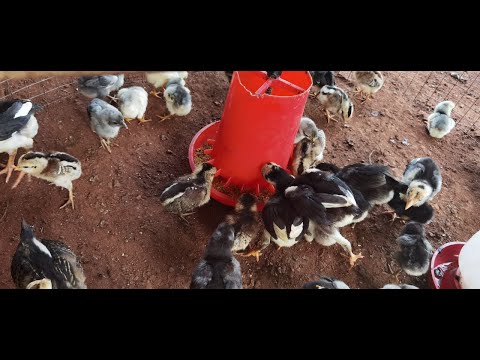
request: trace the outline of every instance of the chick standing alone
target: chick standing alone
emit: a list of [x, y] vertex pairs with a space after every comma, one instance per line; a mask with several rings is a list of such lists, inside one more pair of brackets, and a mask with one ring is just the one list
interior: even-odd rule
[[22, 172], [12, 188], [16, 187], [25, 173], [29, 174], [48, 181], [60, 187], [66, 188], [69, 192], [69, 200], [59, 208], [63, 208], [70, 204], [74, 210], [74, 201], [73, 186], [72, 182], [80, 177], [82, 173], [81, 165], [80, 161], [67, 153], [59, 152], [49, 152], [45, 153], [39, 152], [28, 152], [20, 157], [15, 169]]
[[451, 117], [451, 113], [455, 105], [452, 101], [443, 101], [438, 104], [435, 108], [433, 113], [428, 116], [427, 121], [427, 128], [431, 137], [438, 138], [442, 138], [446, 135], [455, 127], [456, 123]]
[[102, 147], [104, 147], [111, 154], [111, 147], [110, 149], [111, 140], [117, 136], [121, 128], [127, 128], [123, 115], [117, 108], [100, 99], [94, 98], [87, 107], [87, 111], [90, 118], [90, 124], [92, 131], [96, 133], [100, 138]]
[[239, 263], [232, 254], [232, 247], [234, 243], [234, 230], [232, 226], [226, 223], [220, 223], [210, 239], [206, 249], [204, 257], [197, 266], [193, 273], [190, 288], [193, 289], [242, 289], [242, 281], [241, 268]]
[[117, 96], [119, 103], [119, 108], [125, 119], [128, 123], [134, 119], [138, 119], [140, 123], [144, 123], [150, 121], [144, 118], [148, 103], [148, 93], [142, 87], [136, 86], [121, 89], [117, 94]]
[[357, 92], [365, 96], [361, 103], [363, 103], [373, 96], [373, 94], [380, 90], [384, 83], [384, 77], [380, 71], [353, 71], [355, 82], [358, 88]]
[[78, 79], [78, 87], [80, 92], [85, 96], [91, 98], [99, 97], [101, 98], [110, 97], [110, 93], [113, 91], [116, 91], [122, 87], [124, 83], [124, 74], [120, 74], [118, 75], [89, 76], [83, 76]]
[[0, 153], [7, 152], [9, 156], [8, 162], [0, 172], [0, 174], [7, 173], [6, 182], [7, 184], [15, 167], [14, 163], [17, 152], [19, 148], [31, 149], [33, 145], [33, 138], [37, 135], [38, 129], [38, 122], [34, 114], [40, 107], [27, 100], [14, 100], [0, 103]]
[[397, 260], [406, 273], [412, 276], [420, 276], [424, 274], [429, 270], [430, 260], [433, 254], [433, 249], [429, 242], [426, 239], [424, 225], [416, 222], [408, 222], [401, 234], [396, 240], [400, 247], [400, 251], [396, 255]]
[[22, 220], [20, 242], [13, 257], [11, 265], [11, 276], [17, 288], [28, 289], [86, 289], [85, 280], [86, 280], [82, 266], [77, 257], [67, 245], [59, 241], [51, 240], [38, 240], [35, 236], [34, 232], [31, 226]]
[[171, 80], [167, 83], [166, 91], [165, 89], [164, 93], [164, 97], [166, 101], [166, 105], [168, 110], [170, 114], [166, 116], [157, 115], [163, 121], [175, 115], [181, 116], [185, 116], [189, 114], [191, 110], [192, 106], [192, 101], [189, 89], [184, 86], [185, 84], [184, 80], [179, 78]]
[[320, 92], [317, 97], [322, 105], [324, 105], [328, 123], [331, 120], [338, 121], [332, 117], [330, 113], [334, 115], [340, 114], [345, 122], [352, 117], [354, 108], [352, 103], [345, 91], [338, 87], [326, 85], [321, 88]]
[[210, 164], [204, 163], [196, 167], [194, 173], [180, 177], [166, 187], [160, 196], [163, 205], [168, 212], [174, 213], [180, 215], [181, 218], [186, 221], [185, 216], [192, 214], [195, 209], [205, 204], [210, 200], [210, 196], [212, 184], [216, 170], [217, 169]]

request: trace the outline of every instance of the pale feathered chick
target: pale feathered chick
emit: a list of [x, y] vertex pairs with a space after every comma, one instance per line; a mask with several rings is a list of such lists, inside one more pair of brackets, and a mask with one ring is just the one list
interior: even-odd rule
[[[146, 72], [146, 81], [153, 85], [155, 89], [162, 87], [166, 84], [171, 80], [176, 79], [185, 79], [189, 76], [187, 71], [165, 71], [161, 72]], [[160, 92], [154, 91], [150, 93], [156, 97], [160, 98], [159, 93]]]
[[100, 137], [102, 146], [111, 154], [111, 147], [110, 149], [111, 140], [117, 136], [121, 128], [127, 128], [123, 115], [117, 108], [100, 99], [94, 98], [87, 107], [87, 111], [90, 118], [90, 124], [92, 131], [96, 133]]
[[[38, 178], [48, 181], [60, 187], [66, 188], [69, 192], [69, 199], [60, 209], [65, 207], [70, 204], [74, 210], [74, 201], [73, 186], [72, 182], [80, 177], [82, 173], [81, 165], [80, 161], [67, 153], [59, 152], [28, 152], [20, 157], [15, 170], [22, 172], [22, 176], [26, 173]], [[21, 179], [20, 175], [13, 187], [17, 186]]]
[[380, 71], [354, 71], [353, 74], [355, 82], [359, 93], [365, 98], [361, 101], [363, 103], [373, 96], [373, 94], [380, 90], [384, 83], [384, 77]]
[[424, 274], [429, 270], [430, 260], [433, 254], [433, 249], [425, 236], [424, 224], [413, 222], [408, 222], [400, 235], [396, 240], [397, 243], [400, 247], [400, 251], [396, 253], [396, 258], [402, 268], [408, 275], [415, 276], [420, 276]]
[[329, 120], [338, 121], [332, 116], [338, 115], [342, 117], [345, 122], [352, 117], [354, 108], [353, 105], [346, 92], [340, 88], [336, 86], [331, 86], [327, 85], [322, 87], [317, 97], [322, 105], [324, 106], [327, 118], [327, 122], [331, 121]]
[[449, 133], [455, 127], [456, 123], [451, 117], [451, 113], [456, 104], [451, 101], [443, 101], [438, 104], [435, 108], [433, 113], [428, 116], [427, 121], [427, 128], [431, 137], [438, 138], [442, 138]]
[[134, 87], [125, 88], [121, 89], [117, 94], [119, 104], [119, 108], [125, 119], [128, 123], [134, 119], [138, 119], [140, 123], [144, 123], [150, 121], [144, 118], [148, 103], [148, 94], [146, 90], [139, 86], [132, 86]]
[[326, 144], [326, 138], [325, 134], [323, 130], [317, 130], [317, 134], [310, 139], [306, 137], [296, 144], [294, 148], [292, 162], [292, 166], [291, 166], [293, 175], [296, 176], [300, 175], [306, 170], [310, 168], [322, 160]]
[[226, 223], [222, 223], [217, 226], [215, 231], [210, 239], [206, 249], [204, 257], [194, 270], [190, 286], [191, 289], [242, 289], [242, 279], [241, 268], [239, 263], [232, 254], [232, 247], [234, 243], [234, 230], [232, 226]]
[[307, 138], [311, 140], [315, 137], [318, 136], [318, 129], [314, 121], [311, 119], [307, 117], [301, 117], [298, 130], [295, 138], [294, 143], [295, 144], [299, 143], [302, 139]]
[[36, 238], [32, 227], [22, 220], [20, 238], [20, 242], [13, 257], [11, 265], [11, 276], [17, 288], [24, 289], [87, 289], [85, 282], [86, 278], [81, 263], [70, 247], [62, 242], [54, 240], [40, 240]]
[[402, 182], [408, 185], [408, 188], [405, 199], [406, 203], [405, 209], [408, 209], [413, 206], [418, 207], [435, 197], [435, 195], [439, 193], [442, 187], [442, 178], [440, 169], [433, 159], [429, 157], [413, 159], [408, 165], [403, 175]]
[[191, 110], [192, 106], [192, 99], [190, 94], [190, 90], [184, 86], [184, 80], [177, 78], [168, 82], [166, 89], [164, 92], [164, 97], [166, 101], [166, 105], [168, 110], [170, 114], [166, 116], [157, 115], [163, 121], [175, 115], [180, 116], [185, 116], [189, 114]]
[[79, 77], [78, 81], [78, 88], [81, 93], [85, 96], [91, 98], [99, 97], [104, 98], [110, 95], [110, 93], [116, 91], [122, 87], [124, 83], [124, 74], [117, 75], [88, 76]]
[[9, 159], [3, 170], [0, 171], [0, 175], [6, 173], [6, 182], [7, 184], [15, 167], [14, 163], [17, 152], [19, 148], [31, 149], [33, 145], [33, 138], [37, 135], [38, 129], [38, 122], [33, 114], [41, 108], [28, 100], [14, 100], [12, 101], [5, 101], [0, 103], [0, 154], [5, 152], [9, 154]]

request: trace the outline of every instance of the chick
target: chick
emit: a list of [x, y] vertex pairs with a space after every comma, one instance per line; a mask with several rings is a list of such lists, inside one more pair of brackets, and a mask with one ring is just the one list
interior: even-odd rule
[[190, 285], [190, 289], [242, 289], [242, 281], [241, 268], [239, 263], [232, 254], [232, 247], [234, 243], [234, 227], [226, 223], [222, 223], [217, 226], [215, 231], [210, 239], [206, 249], [204, 257], [197, 266], [193, 273]]
[[[326, 85], [332, 86], [336, 86], [335, 76], [333, 71], [309, 71], [310, 74], [312, 78], [312, 85], [318, 88], [321, 88]], [[310, 96], [315, 97], [319, 94], [318, 93], [316, 94], [310, 94]]]
[[20, 181], [22, 176], [26, 173], [38, 178], [46, 180], [60, 187], [66, 188], [69, 192], [69, 200], [59, 208], [61, 209], [70, 204], [74, 210], [74, 201], [73, 186], [72, 182], [80, 177], [82, 173], [81, 165], [80, 161], [67, 153], [59, 152], [28, 152], [20, 157], [15, 170], [23, 172], [12, 188], [16, 187]]
[[177, 79], [170, 80], [167, 84], [166, 90], [164, 92], [164, 97], [166, 101], [166, 105], [170, 115], [164, 116], [157, 115], [163, 121], [175, 115], [181, 116], [185, 116], [189, 114], [191, 110], [192, 106], [192, 101], [189, 89], [184, 86], [185, 82], [181, 79], [177, 78]]
[[321, 277], [320, 280], [316, 281], [309, 282], [305, 284], [304, 283], [303, 289], [350, 289], [349, 286], [344, 283], [344, 282], [334, 278], [328, 277]]
[[266, 248], [270, 243], [270, 237], [264, 226], [261, 217], [257, 209], [257, 199], [254, 195], [247, 193], [243, 193], [239, 198], [235, 207], [235, 214], [226, 216], [226, 222], [234, 227], [235, 239], [232, 251], [237, 254], [244, 256], [255, 256], [258, 262], [262, 250]]
[[433, 113], [428, 116], [427, 121], [427, 128], [431, 137], [438, 138], [442, 138], [449, 133], [455, 127], [456, 123], [451, 117], [451, 113], [456, 104], [451, 101], [443, 101], [438, 104], [435, 108]]
[[422, 223], [412, 222], [408, 222], [400, 235], [396, 240], [400, 247], [400, 251], [396, 255], [396, 259], [406, 273], [412, 276], [420, 276], [424, 274], [429, 270], [430, 260], [433, 254], [433, 249], [429, 242], [426, 240], [424, 226]]
[[[146, 73], [146, 81], [153, 85], [155, 89], [162, 87], [169, 81], [175, 79], [186, 79], [188, 76], [188, 72], [184, 71], [165, 71], [161, 72], [150, 72]], [[153, 91], [152, 90], [151, 94], [156, 97], [160, 98], [159, 93], [161, 92]]]
[[292, 162], [292, 166], [291, 166], [293, 175], [297, 176], [303, 173], [307, 169], [313, 166], [318, 162], [322, 161], [326, 143], [326, 138], [325, 134], [323, 130], [318, 130], [317, 133], [311, 140], [307, 137], [301, 140], [294, 148]]
[[303, 217], [299, 215], [289, 200], [285, 196], [285, 190], [293, 182], [294, 177], [288, 174], [285, 170], [275, 163], [270, 162], [265, 164], [262, 168], [262, 174], [265, 180], [274, 186], [276, 190], [275, 194], [268, 200], [262, 212], [262, 218], [266, 229], [270, 235], [272, 241], [276, 243], [279, 247], [290, 247], [296, 244], [303, 236], [308, 229], [309, 221], [307, 217]]
[[136, 86], [121, 89], [117, 94], [117, 96], [119, 103], [119, 108], [125, 119], [128, 123], [134, 119], [138, 119], [140, 123], [144, 123], [150, 121], [144, 118], [148, 103], [148, 94], [142, 87]]
[[384, 77], [380, 71], [354, 71], [353, 74], [355, 82], [358, 88], [358, 92], [365, 98], [361, 101], [363, 103], [373, 96], [373, 94], [380, 90], [384, 83]]
[[406, 204], [405, 209], [408, 209], [413, 206], [417, 207], [422, 205], [433, 198], [441, 190], [442, 184], [442, 176], [439, 168], [432, 158], [428, 157], [413, 159], [408, 165], [403, 175], [402, 183], [408, 184], [408, 189], [406, 195]]
[[352, 117], [354, 108], [352, 103], [345, 91], [338, 87], [326, 85], [321, 88], [320, 92], [317, 97], [322, 105], [324, 105], [328, 123], [331, 120], [338, 121], [334, 119], [330, 113], [333, 113], [333, 116], [337, 115], [341, 115], [344, 121], [346, 121]]
[[125, 122], [122, 114], [117, 108], [100, 99], [94, 98], [87, 107], [87, 111], [90, 119], [90, 126], [93, 132], [94, 132], [100, 137], [101, 145], [111, 154], [111, 147], [110, 149], [111, 140], [117, 136], [121, 128], [128, 128]]
[[38, 131], [38, 122], [33, 114], [41, 108], [28, 100], [15, 100], [0, 102], [0, 154], [5, 152], [9, 154], [9, 158], [6, 165], [0, 165], [5, 168], [0, 171], [0, 175], [7, 173], [6, 182], [7, 184], [15, 167], [14, 163], [17, 152], [19, 148], [31, 149], [33, 145], [33, 139], [36, 135]]
[[434, 210], [432, 206], [427, 203], [425, 203], [419, 206], [413, 206], [405, 209], [406, 206], [405, 195], [408, 189], [408, 185], [400, 183], [394, 188], [394, 197], [389, 201], [388, 205], [393, 208], [393, 212], [384, 212], [388, 214], [393, 214], [392, 222], [399, 216], [401, 218], [421, 223], [426, 224], [430, 223], [433, 218], [434, 214]]
[[381, 289], [420, 289], [417, 287], [412, 285], [406, 284], [387, 284]]
[[118, 75], [89, 76], [83, 76], [78, 79], [78, 88], [81, 93], [85, 96], [89, 98], [93, 98], [97, 97], [104, 98], [110, 95], [111, 91], [116, 91], [122, 87], [124, 83], [124, 74], [120, 74]]
[[210, 200], [210, 196], [212, 183], [217, 169], [210, 164], [204, 163], [196, 167], [194, 173], [180, 177], [166, 187], [160, 196], [160, 199], [165, 209], [169, 212], [177, 214], [186, 222], [185, 216], [193, 214], [195, 209], [205, 204]]
[[82, 266], [77, 257], [67, 245], [59, 241], [53, 240], [38, 240], [31, 226], [23, 220], [22, 223], [20, 237], [20, 242], [13, 257], [11, 265], [11, 276], [17, 288], [28, 289], [86, 289], [85, 278]]
[[311, 140], [318, 136], [318, 132], [319, 130], [313, 120], [307, 117], [301, 117], [298, 130], [294, 141], [294, 144], [298, 144], [299, 142], [305, 138], [307, 138]]

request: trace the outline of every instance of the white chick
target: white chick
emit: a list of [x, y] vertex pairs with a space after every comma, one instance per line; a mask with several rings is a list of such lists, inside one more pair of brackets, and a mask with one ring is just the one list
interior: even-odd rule
[[117, 94], [117, 96], [119, 103], [119, 108], [125, 118], [128, 123], [134, 119], [138, 119], [140, 123], [144, 123], [150, 121], [144, 118], [148, 103], [148, 93], [142, 87], [136, 86], [121, 89]]
[[157, 115], [163, 121], [175, 115], [182, 116], [188, 115], [190, 113], [192, 106], [192, 101], [189, 89], [184, 86], [185, 83], [183, 79], [178, 78], [176, 79], [170, 80], [167, 84], [166, 90], [164, 92], [164, 97], [166, 101], [166, 105], [168, 110], [170, 114], [166, 116]]
[[456, 104], [451, 101], [443, 101], [438, 104], [435, 108], [433, 113], [428, 116], [427, 121], [427, 128], [431, 137], [438, 138], [442, 138], [450, 132], [454, 128], [456, 124], [454, 120], [450, 117], [453, 109]]
[[312, 139], [317, 136], [318, 129], [314, 121], [311, 119], [307, 117], [301, 117], [299, 126], [296, 137], [295, 136], [294, 144], [296, 144], [306, 137], [310, 139]]
[[354, 71], [353, 73], [356, 84], [358, 88], [358, 92], [362, 95], [365, 95], [365, 97], [362, 101], [362, 104], [370, 98], [374, 96], [372, 95], [380, 90], [384, 83], [384, 77], [380, 71]]
[[[187, 71], [164, 71], [162, 72], [152, 72], [146, 73], [146, 81], [153, 85], [155, 89], [162, 87], [170, 80], [179, 78], [181, 79], [185, 79], [189, 76]], [[150, 93], [156, 97], [160, 98], [158, 91], [153, 91]]]
[[331, 119], [334, 121], [338, 121], [329, 114], [337, 115], [337, 114], [341, 115], [344, 121], [346, 121], [352, 117], [354, 108], [352, 103], [345, 91], [338, 87], [326, 85], [321, 88], [319, 95], [317, 97], [322, 105], [324, 105], [328, 123]]

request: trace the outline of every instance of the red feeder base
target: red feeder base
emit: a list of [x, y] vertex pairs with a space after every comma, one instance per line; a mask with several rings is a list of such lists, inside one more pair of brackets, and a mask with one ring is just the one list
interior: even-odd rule
[[458, 256], [465, 243], [463, 242], [452, 242], [444, 245], [436, 250], [431, 260], [430, 273], [430, 285], [436, 289], [459, 289], [460, 287], [458, 283], [455, 279], [455, 274], [458, 267]]

